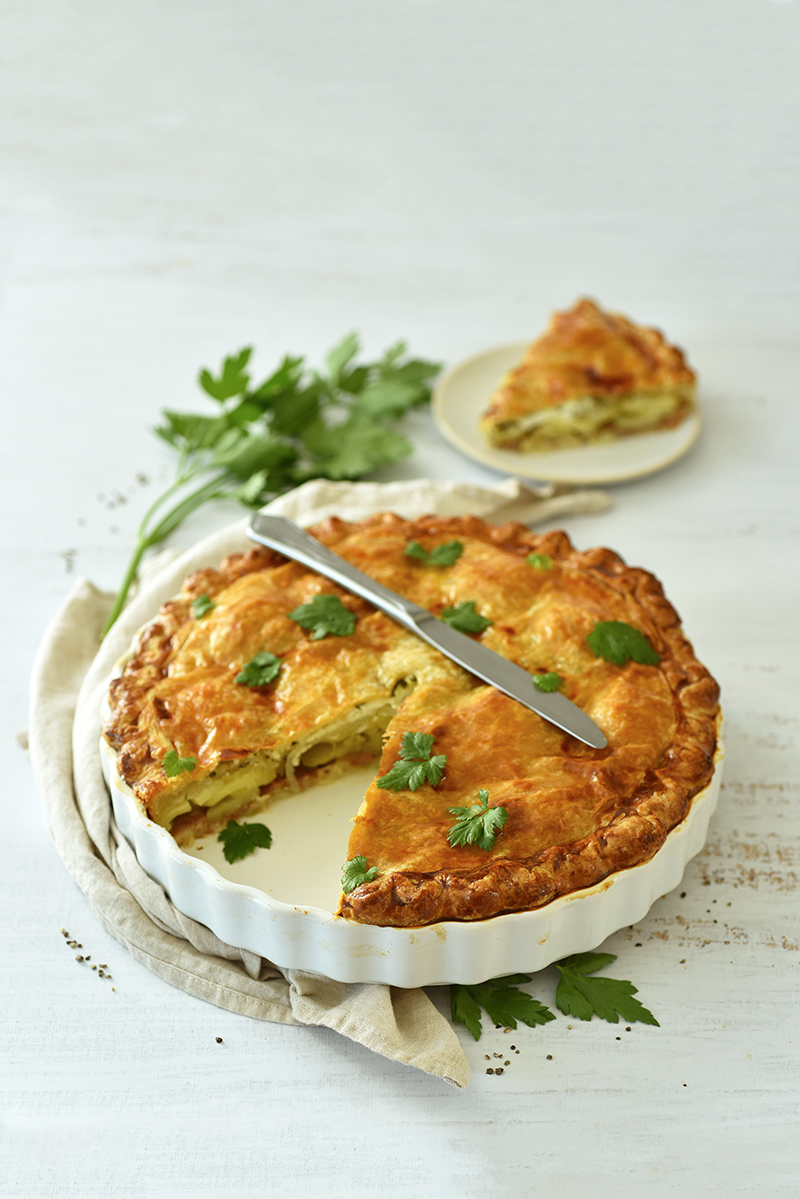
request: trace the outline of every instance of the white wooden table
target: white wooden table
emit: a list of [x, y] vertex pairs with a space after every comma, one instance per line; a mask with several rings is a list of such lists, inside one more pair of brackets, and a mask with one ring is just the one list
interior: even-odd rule
[[[796, 132], [799, 5], [750, 0], [648, 6], [416, 0], [273, 3], [108, 5], [35, 1], [0, 15], [4, 69], [0, 82], [0, 268], [2, 280], [4, 610], [2, 903], [0, 1193], [14, 1197], [355, 1195], [481, 1196], [531, 1193], [544, 1183], [557, 1196], [800, 1194], [798, 1135], [798, 629], [800, 591], [798, 171]], [[286, 349], [316, 357], [353, 327], [373, 353], [403, 335], [416, 352], [446, 361], [539, 331], [549, 312], [584, 293], [662, 327], [685, 347], [700, 374], [705, 427], [697, 447], [664, 473], [613, 488], [615, 507], [565, 524], [577, 545], [606, 544], [660, 576], [700, 656], [722, 682], [728, 750], [723, 791], [706, 850], [642, 923], [605, 944], [662, 1027], [557, 1020], [543, 1028], [462, 1036], [474, 1077], [462, 1093], [327, 1032], [254, 1023], [193, 1000], [152, 976], [103, 932], [51, 845], [28, 764], [12, 735], [25, 726], [29, 667], [46, 623], [79, 573], [110, 589], [119, 581], [138, 519], [171, 468], [170, 451], [148, 432], [163, 406], [194, 408], [196, 369], [251, 341], [264, 374]], [[444, 443], [426, 412], [408, 421], [417, 454], [378, 477], [497, 478]], [[234, 507], [221, 504], [194, 517], [172, 539], [180, 546], [233, 519]], [[77, 964], [62, 928], [114, 976], [111, 984]], [[532, 993], [553, 1006], [553, 970], [536, 977]], [[501, 1077], [484, 1073], [498, 1051], [511, 1061]]]

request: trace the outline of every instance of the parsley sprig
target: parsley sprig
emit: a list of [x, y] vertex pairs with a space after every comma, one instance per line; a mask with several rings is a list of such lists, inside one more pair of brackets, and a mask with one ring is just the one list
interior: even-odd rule
[[251, 823], [241, 824], [235, 820], [229, 820], [224, 828], [219, 832], [217, 840], [223, 844], [223, 853], [226, 859], [230, 863], [240, 860], [251, 854], [258, 848], [271, 848], [272, 840], [271, 830], [261, 823]]
[[268, 651], [261, 651], [248, 661], [235, 677], [235, 683], [251, 687], [264, 687], [278, 677], [282, 663], [280, 659]]
[[483, 850], [491, 850], [496, 839], [500, 834], [508, 819], [508, 811], [502, 806], [488, 807], [488, 790], [478, 789], [478, 803], [468, 806], [448, 808], [449, 813], [458, 818], [448, 833], [448, 841], [452, 847], [474, 845]]
[[193, 756], [189, 756], [182, 758], [173, 747], [166, 754], [162, 762], [162, 767], [166, 776], [170, 778], [176, 777], [185, 772], [191, 772], [197, 767], [197, 759]]
[[257, 509], [275, 495], [313, 478], [352, 480], [409, 455], [414, 448], [395, 426], [409, 410], [430, 400], [430, 385], [441, 364], [408, 357], [406, 344], [400, 341], [376, 360], [358, 365], [359, 338], [352, 332], [328, 353], [322, 370], [308, 368], [304, 357], [286, 355], [269, 377], [256, 384], [249, 373], [251, 346], [225, 358], [217, 375], [203, 368], [197, 380], [205, 393], [218, 407], [216, 412], [189, 413], [164, 408], [156, 434], [179, 453], [174, 482], [154, 502], [141, 521], [133, 553], [104, 630], [104, 636], [119, 616], [144, 554], [174, 531], [184, 519], [206, 502], [227, 497]]
[[378, 876], [378, 868], [374, 866], [368, 869], [366, 856], [357, 855], [352, 859], [348, 860], [342, 867], [342, 876], [341, 885], [344, 893], [349, 894], [355, 889], [365, 883], [373, 881]]
[[534, 686], [541, 692], [550, 693], [556, 691], [562, 686], [564, 681], [561, 675], [556, 672], [548, 672], [544, 673], [531, 675]]
[[586, 640], [595, 655], [622, 667], [630, 660], [642, 664], [659, 665], [660, 657], [644, 633], [625, 622], [617, 621], [598, 622]]
[[210, 613], [216, 606], [207, 593], [202, 593], [193, 600], [191, 604], [191, 610], [192, 614], [195, 619], [201, 619]]
[[457, 605], [446, 607], [441, 613], [440, 618], [445, 622], [458, 631], [469, 634], [481, 633], [494, 622], [482, 616], [476, 610], [476, 605], [474, 601], [463, 601]]
[[634, 997], [638, 990], [630, 981], [607, 978], [591, 978], [596, 971], [616, 960], [617, 955], [604, 953], [587, 952], [572, 955], [556, 963], [560, 976], [556, 992], [556, 1005], [566, 1015], [589, 1021], [594, 1014], [611, 1023], [617, 1023], [620, 1016], [627, 1021], [644, 1023], [659, 1026], [657, 1019]]
[[385, 775], [376, 779], [377, 786], [382, 789], [398, 791], [403, 790], [415, 791], [426, 782], [435, 787], [440, 783], [444, 775], [444, 767], [447, 760], [446, 755], [442, 754], [431, 757], [431, 752], [435, 739], [433, 735], [408, 731], [404, 734], [401, 743], [400, 758]]
[[535, 569], [546, 570], [552, 569], [553, 565], [553, 560], [550, 555], [543, 553], [531, 553], [526, 558], [526, 562]]
[[482, 1032], [481, 1006], [485, 1010], [492, 1022], [516, 1029], [518, 1020], [531, 1027], [544, 1024], [555, 1019], [554, 1015], [547, 1007], [519, 988], [516, 984], [530, 982], [530, 976], [525, 974], [514, 974], [490, 980], [482, 984], [451, 984], [451, 1018], [454, 1023], [463, 1023], [477, 1042]]
[[[611, 1023], [617, 1023], [620, 1017], [627, 1021], [659, 1025], [653, 1014], [634, 998], [638, 988], [626, 980], [590, 977], [598, 970], [616, 960], [617, 955], [589, 952], [572, 955], [554, 964], [560, 975], [555, 997], [556, 1006], [563, 1014], [588, 1021], [595, 1015]], [[476, 1041], [480, 1038], [482, 1031], [480, 1008], [484, 1008], [492, 1022], [516, 1029], [518, 1019], [531, 1027], [544, 1024], [557, 1018], [550, 1009], [519, 988], [518, 984], [531, 982], [529, 974], [514, 974], [476, 985], [451, 984], [451, 1017], [454, 1023], [463, 1023]]]
[[354, 631], [356, 623], [356, 616], [342, 602], [338, 596], [329, 594], [317, 594], [307, 603], [301, 605], [288, 614], [290, 618], [307, 630], [313, 630], [312, 640], [320, 640], [329, 634], [337, 636], [351, 635]]
[[460, 541], [456, 540], [440, 544], [429, 551], [419, 542], [411, 539], [406, 545], [404, 551], [405, 555], [416, 559], [428, 566], [449, 566], [454, 564], [463, 553], [463, 545]]

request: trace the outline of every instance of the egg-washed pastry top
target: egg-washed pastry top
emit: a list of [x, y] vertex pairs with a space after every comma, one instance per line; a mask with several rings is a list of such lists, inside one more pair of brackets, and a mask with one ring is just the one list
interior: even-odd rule
[[491, 397], [479, 424], [490, 443], [508, 449], [540, 452], [613, 439], [625, 435], [672, 427], [680, 422], [694, 407], [696, 378], [680, 349], [667, 343], [658, 330], [637, 325], [621, 314], [605, 312], [591, 299], [581, 299], [569, 310], [553, 314], [547, 331], [529, 345], [520, 363], [507, 373]]
[[[412, 521], [383, 513], [354, 524], [331, 517], [309, 532], [383, 584], [437, 614], [465, 603], [491, 624], [475, 637], [533, 674], [558, 674], [562, 691], [600, 726], [609, 741], [604, 750], [590, 748], [476, 678], [359, 598], [269, 549], [257, 548], [195, 573], [138, 638], [123, 673], [111, 683], [106, 739], [117, 752], [117, 770], [155, 821], [169, 828], [179, 842], [220, 828], [230, 817], [258, 811], [276, 797], [375, 759], [375, 777], [355, 815], [347, 857], [362, 859], [370, 878], [342, 896], [340, 912], [361, 922], [410, 927], [445, 919], [470, 920], [537, 907], [652, 857], [713, 775], [719, 688], [697, 659], [657, 579], [604, 548], [577, 551], [562, 531], [537, 535], [520, 523], [492, 526], [476, 517], [423, 517]], [[432, 754], [446, 757], [442, 780], [392, 791], [379, 783], [398, 760], [407, 731], [433, 737]], [[597, 655], [586, 640], [599, 622], [622, 622], [644, 634], [659, 657], [657, 666], [629, 660], [622, 667]], [[489, 849], [449, 843], [455, 809], [481, 803], [504, 808], [508, 818]], [[333, 596], [357, 619], [343, 636], [304, 626], [291, 616], [318, 595]], [[261, 686], [244, 683], [245, 667], [261, 653], [277, 659], [276, 677]], [[462, 550], [448, 565], [435, 565], [430, 552], [455, 540]], [[182, 771], [169, 777], [164, 764], [177, 761]], [[412, 541], [422, 548], [415, 558], [406, 552]]]

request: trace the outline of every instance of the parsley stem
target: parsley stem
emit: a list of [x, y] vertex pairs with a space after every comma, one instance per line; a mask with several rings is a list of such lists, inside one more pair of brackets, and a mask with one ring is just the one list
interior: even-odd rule
[[118, 618], [122, 610], [125, 600], [136, 575], [141, 559], [147, 547], [145, 542], [139, 538], [116, 596], [109, 616], [101, 634], [101, 640], [105, 638], [111, 628]]
[[157, 498], [144, 515], [140, 523], [137, 535], [138, 540], [146, 544], [148, 537], [147, 528], [154, 515], [165, 501], [188, 482], [192, 475], [182, 473], [179, 469], [174, 482]]
[[[162, 518], [161, 522], [148, 534], [144, 534], [147, 547], [160, 543], [187, 516], [203, 503], [210, 499], [217, 498], [222, 494], [221, 487], [227, 477], [224, 471], [210, 480], [184, 498]], [[148, 512], [148, 517], [159, 507], [158, 503]], [[162, 497], [162, 501], [176, 489], [172, 488]], [[141, 537], [144, 529], [140, 529]]]
[[182, 499], [169, 511], [153, 529], [148, 530], [148, 525], [167, 500], [189, 482], [192, 477], [191, 473], [179, 477], [150, 507], [141, 521], [134, 550], [100, 639], [105, 637], [120, 615], [129, 591], [135, 578], [144, 553], [165, 539], [182, 520], [205, 502], [222, 494], [221, 487], [226, 478], [226, 472], [221, 472]]

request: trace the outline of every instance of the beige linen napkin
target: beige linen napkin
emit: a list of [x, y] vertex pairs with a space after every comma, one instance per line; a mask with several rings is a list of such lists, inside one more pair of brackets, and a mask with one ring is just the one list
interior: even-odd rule
[[[100, 710], [114, 663], [125, 653], [137, 629], [154, 615], [161, 603], [178, 592], [185, 575], [200, 567], [217, 565], [225, 555], [249, 548], [244, 519], [201, 541], [144, 582], [98, 651], [99, 637], [113, 598], [85, 580], [76, 583], [48, 629], [36, 659], [32, 678], [29, 741], [33, 769], [43, 797], [50, 832], [67, 869], [86, 895], [102, 925], [140, 961], [167, 982], [215, 1005], [255, 1018], [289, 1024], [324, 1025], [390, 1058], [433, 1074], [460, 1088], [467, 1084], [471, 1072], [455, 1032], [422, 990], [371, 984], [343, 984], [307, 972], [280, 969], [252, 952], [224, 944], [206, 927], [184, 916], [173, 906], [163, 888], [147, 875], [115, 824], [99, 760]], [[600, 511], [611, 503], [604, 493], [563, 491], [554, 487], [530, 488], [511, 478], [494, 488], [423, 480], [394, 484], [309, 482], [267, 507], [309, 525], [331, 514], [357, 520], [374, 511], [391, 510], [409, 518], [429, 513], [448, 515], [470, 512], [496, 520], [517, 519], [535, 522], [570, 512]]]

